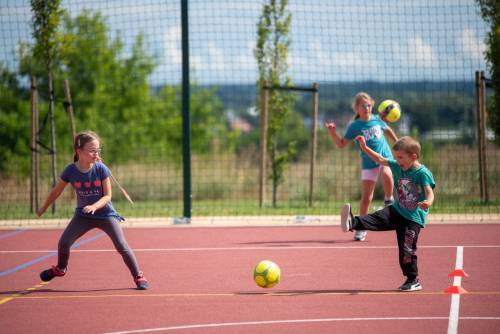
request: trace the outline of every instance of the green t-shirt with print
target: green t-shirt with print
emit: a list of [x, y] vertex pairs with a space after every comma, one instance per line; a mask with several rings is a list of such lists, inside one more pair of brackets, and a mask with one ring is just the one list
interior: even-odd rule
[[435, 182], [431, 171], [423, 165], [415, 168], [404, 171], [397, 163], [395, 160], [388, 160], [389, 166], [393, 174], [395, 193], [395, 201], [393, 205], [396, 210], [404, 217], [424, 227], [427, 214], [429, 213], [429, 209], [422, 210], [417, 203], [426, 199], [425, 195], [424, 186], [430, 186], [433, 190], [435, 187]]

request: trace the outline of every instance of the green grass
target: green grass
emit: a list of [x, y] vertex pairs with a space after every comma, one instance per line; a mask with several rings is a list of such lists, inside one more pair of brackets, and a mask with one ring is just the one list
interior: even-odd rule
[[[205, 200], [192, 202], [192, 216], [241, 216], [288, 215], [292, 216], [303, 215], [337, 215], [344, 202], [339, 201], [333, 202], [316, 202], [312, 208], [303, 202], [291, 202], [283, 203], [274, 208], [268, 204], [260, 208], [257, 201], [217, 200]], [[115, 207], [120, 214], [125, 217], [183, 217], [183, 205], [181, 201], [139, 201], [132, 205], [126, 201], [119, 200], [114, 202]], [[483, 204], [477, 201], [464, 201], [458, 208], [456, 201], [441, 201], [437, 201], [431, 209], [431, 213], [483, 213], [500, 214], [500, 201], [494, 201], [487, 204]], [[35, 214], [29, 214], [29, 206], [25, 205], [11, 206], [7, 209], [4, 205], [0, 205], [0, 220], [36, 218]], [[50, 207], [42, 218], [50, 218], [69, 219], [74, 211], [74, 203], [56, 203], [56, 213], [52, 215]], [[372, 211], [383, 205], [382, 201], [374, 201], [372, 205]], [[351, 201], [354, 213], [358, 211], [358, 201]]]
[[[266, 199], [264, 207], [259, 207], [258, 159], [253, 153], [242, 156], [224, 154], [202, 157], [192, 157], [192, 216], [293, 215], [326, 215], [337, 214], [342, 204], [347, 201], [351, 202], [356, 213], [360, 196], [359, 163], [358, 153], [351, 149], [337, 150], [319, 153], [315, 172], [314, 195], [314, 207], [308, 207], [309, 181], [309, 163], [306, 157], [290, 164], [286, 170], [285, 182], [279, 187], [277, 206], [271, 207], [271, 182], [266, 183]], [[485, 204], [480, 201], [479, 177], [477, 167], [477, 151], [467, 146], [445, 145], [425, 152], [423, 163], [430, 167], [436, 180], [436, 200], [430, 212], [437, 213], [483, 213], [500, 215], [500, 179], [497, 160], [500, 160], [500, 150], [495, 147], [489, 147], [488, 162], [490, 202]], [[136, 162], [128, 165], [111, 165], [113, 173], [130, 194], [136, 203], [133, 207], [124, 198], [117, 188], [113, 185], [113, 202], [119, 213], [126, 217], [183, 217], [183, 190], [182, 169], [178, 164], [171, 162], [146, 163]], [[29, 211], [29, 178], [0, 178], [0, 219], [25, 219], [36, 217]], [[68, 187], [57, 202], [57, 211], [53, 218], [69, 218], [74, 210], [75, 196]], [[40, 185], [40, 204], [50, 191], [50, 181], [45, 172]], [[383, 193], [378, 185], [372, 210], [382, 205], [381, 200]], [[49, 209], [44, 218], [53, 217]]]

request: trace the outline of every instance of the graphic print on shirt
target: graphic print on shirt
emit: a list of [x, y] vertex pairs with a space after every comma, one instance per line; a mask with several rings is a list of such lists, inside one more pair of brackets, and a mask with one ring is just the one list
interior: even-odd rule
[[418, 197], [418, 189], [416, 184], [412, 183], [411, 178], [399, 178], [397, 186], [397, 190], [398, 202], [400, 207], [405, 208], [411, 211], [415, 211], [417, 209]]
[[102, 184], [101, 180], [95, 179], [97, 180], [89, 181], [77, 181], [73, 182], [73, 187], [74, 187], [76, 191], [78, 196], [83, 197], [88, 197], [92, 196], [101, 195], [101, 184]]
[[368, 141], [374, 138], [379, 139], [383, 136], [383, 132], [380, 126], [381, 125], [376, 125], [372, 127], [367, 129], [362, 129], [361, 131], [366, 141]]

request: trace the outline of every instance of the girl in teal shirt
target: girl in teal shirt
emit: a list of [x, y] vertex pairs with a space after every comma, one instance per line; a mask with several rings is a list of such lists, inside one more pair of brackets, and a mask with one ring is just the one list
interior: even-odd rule
[[[325, 125], [331, 138], [338, 148], [343, 148], [357, 136], [362, 135], [365, 139], [368, 146], [373, 150], [386, 158], [392, 158], [392, 154], [385, 135], [395, 142], [397, 137], [392, 129], [377, 115], [372, 114], [373, 107], [375, 102], [366, 92], [360, 92], [354, 98], [352, 107], [356, 114], [353, 121], [348, 125], [343, 138], [340, 138], [336, 132], [336, 124], [331, 121], [326, 122]], [[359, 213], [361, 215], [366, 215], [368, 211], [373, 198], [375, 187], [379, 174], [382, 174], [382, 181], [384, 192], [384, 203], [386, 206], [392, 204], [393, 200], [393, 184], [391, 170], [389, 167], [385, 167], [375, 162], [365, 153], [361, 152], [362, 171], [361, 172], [362, 190]], [[354, 240], [361, 241], [365, 240], [367, 231], [357, 230], [354, 236]]]

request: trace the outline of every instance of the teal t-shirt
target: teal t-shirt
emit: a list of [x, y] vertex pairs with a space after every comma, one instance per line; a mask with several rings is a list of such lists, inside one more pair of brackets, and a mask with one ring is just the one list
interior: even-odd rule
[[[393, 158], [390, 148], [384, 136], [384, 130], [389, 126], [377, 115], [372, 115], [371, 119], [367, 121], [364, 121], [360, 119], [356, 119], [349, 124], [345, 132], [344, 137], [345, 139], [352, 140], [359, 135], [363, 135], [369, 148], [386, 158], [391, 159]], [[377, 168], [380, 164], [375, 163], [367, 154], [361, 151], [362, 169], [370, 169]]]
[[433, 176], [430, 170], [423, 165], [413, 169], [405, 170], [407, 171], [402, 170], [395, 160], [389, 160], [388, 162], [393, 174], [395, 191], [395, 201], [393, 205], [396, 210], [404, 217], [424, 227], [427, 214], [429, 213], [429, 209], [422, 210], [417, 203], [426, 199], [425, 194], [424, 187], [429, 186], [434, 190], [435, 184]]

